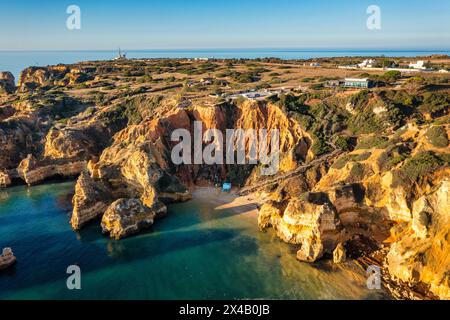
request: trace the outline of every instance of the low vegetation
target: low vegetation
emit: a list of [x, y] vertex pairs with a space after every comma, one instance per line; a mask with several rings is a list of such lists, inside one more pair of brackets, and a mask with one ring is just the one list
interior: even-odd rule
[[429, 129], [426, 133], [426, 137], [429, 143], [431, 143], [434, 147], [439, 148], [445, 148], [448, 146], [449, 142], [446, 130], [443, 126], [434, 126]]

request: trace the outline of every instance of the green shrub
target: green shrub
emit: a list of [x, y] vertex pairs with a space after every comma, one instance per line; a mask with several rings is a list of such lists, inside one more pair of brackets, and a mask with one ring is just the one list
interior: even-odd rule
[[433, 115], [438, 116], [442, 115], [449, 110], [450, 103], [450, 99], [447, 94], [442, 94], [431, 92], [427, 92], [423, 95], [423, 99], [421, 104], [418, 109], [422, 112], [429, 113]]
[[350, 171], [349, 175], [348, 182], [356, 182], [360, 181], [364, 178], [365, 172], [365, 167], [363, 164], [359, 163], [355, 163]]
[[368, 159], [369, 159], [372, 154], [371, 152], [364, 152], [366, 153], [362, 153], [358, 155], [357, 156], [355, 159], [357, 161], [364, 161]]
[[356, 149], [368, 149], [381, 148], [385, 147], [385, 146], [388, 141], [388, 139], [384, 137], [373, 136], [365, 138], [360, 141], [359, 141], [356, 147]]
[[426, 137], [429, 142], [435, 147], [440, 148], [444, 148], [448, 146], [449, 142], [448, 138], [447, 133], [444, 127], [440, 126], [436, 126], [431, 128], [426, 132]]
[[344, 151], [350, 151], [353, 149], [352, 138], [347, 136], [337, 136], [339, 137], [335, 138], [334, 143], [336, 146], [338, 148]]
[[430, 173], [434, 171], [445, 164], [445, 161], [434, 153], [429, 151], [427, 152], [422, 152], [407, 160], [401, 169], [401, 172], [412, 181], [415, 182], [421, 177]]
[[385, 152], [383, 152], [377, 160], [377, 163], [381, 170], [386, 171], [390, 170], [397, 165], [405, 160], [411, 153], [411, 149], [406, 145], [401, 145], [397, 146], [388, 147]]
[[346, 164], [351, 161], [354, 161], [358, 155], [353, 154], [351, 155], [347, 154], [340, 157], [333, 163], [332, 168], [335, 169], [339, 169], [339, 170], [345, 167]]
[[391, 82], [395, 81], [401, 78], [401, 73], [400, 71], [392, 70], [385, 73], [385, 74], [381, 76], [382, 79], [386, 81]]
[[319, 138], [316, 138], [313, 143], [312, 147], [311, 148], [312, 152], [317, 156], [319, 156], [327, 153], [333, 150], [332, 149], [326, 142]]
[[310, 87], [310, 89], [317, 90], [323, 89], [323, 87], [324, 87], [322, 83], [318, 83], [316, 84], [312, 84]]
[[350, 98], [350, 103], [353, 105], [356, 112], [348, 121], [348, 127], [353, 133], [358, 134], [364, 134], [373, 133], [379, 131], [384, 128], [384, 122], [383, 124], [372, 111], [373, 110], [373, 106], [369, 104], [370, 92], [367, 90], [362, 90]]
[[315, 79], [313, 78], [306, 77], [302, 79], [301, 78], [301, 82], [307, 83], [310, 82], [311, 82]]

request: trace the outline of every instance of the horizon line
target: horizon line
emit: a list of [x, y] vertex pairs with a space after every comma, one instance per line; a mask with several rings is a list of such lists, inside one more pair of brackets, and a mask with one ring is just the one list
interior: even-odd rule
[[[278, 47], [274, 48], [268, 47], [257, 47], [235, 48], [229, 47], [227, 48], [166, 48], [144, 49], [127, 49], [121, 48], [122, 51], [135, 52], [153, 51], [158, 52], [167, 51], [165, 52], [176, 51], [195, 51], [199, 52], [203, 51], [207, 52], [222, 51], [234, 51], [238, 50], [245, 51], [245, 50], [252, 51], [264, 51], [266, 50], [271, 51], [294, 52], [372, 52], [450, 52], [450, 48], [429, 49], [407, 48], [402, 49], [386, 48], [382, 49], [378, 48], [374, 49], [366, 48], [316, 48]], [[104, 52], [117, 51], [118, 48], [114, 49], [20, 49], [18, 50], [0, 49], [0, 52], [93, 52], [91, 51]]]

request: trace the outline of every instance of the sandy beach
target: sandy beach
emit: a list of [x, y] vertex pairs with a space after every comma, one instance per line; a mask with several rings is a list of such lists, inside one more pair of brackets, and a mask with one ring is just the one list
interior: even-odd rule
[[250, 195], [246, 196], [239, 196], [236, 194], [236, 190], [229, 192], [223, 192], [219, 189], [212, 187], [197, 187], [191, 190], [193, 197], [213, 204], [216, 210], [221, 210], [228, 209], [233, 211], [238, 214], [242, 214], [251, 215], [257, 217], [258, 215], [258, 207], [261, 203], [259, 199], [255, 198]]

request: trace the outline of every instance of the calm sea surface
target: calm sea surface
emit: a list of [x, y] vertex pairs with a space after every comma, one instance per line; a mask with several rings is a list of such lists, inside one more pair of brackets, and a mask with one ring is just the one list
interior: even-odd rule
[[[450, 54], [449, 51], [352, 51], [345, 50], [335, 51], [326, 50], [318, 51], [310, 51], [291, 49], [271, 49], [231, 50], [172, 50], [168, 51], [144, 50], [127, 51], [128, 58], [194, 58], [198, 57], [221, 58], [252, 58], [275, 57], [286, 59], [302, 59], [324, 57], [365, 56], [409, 57], [420, 56], [427, 56], [433, 54]], [[31, 66], [38, 66], [55, 65], [60, 63], [69, 64], [83, 61], [106, 60], [111, 59], [118, 55], [116, 51], [0, 51], [0, 71], [11, 71], [14, 75], [17, 82], [20, 72], [25, 68]]]
[[[289, 246], [279, 241], [272, 232], [262, 233], [258, 231], [256, 217], [248, 214], [237, 214], [235, 210], [219, 210], [210, 203], [199, 200], [170, 206], [168, 217], [157, 222], [152, 230], [137, 236], [119, 241], [114, 241], [101, 235], [99, 223], [93, 223], [79, 233], [72, 232], [69, 223], [73, 183], [59, 183], [32, 187], [18, 186], [0, 191], [0, 247], [12, 246], [19, 262], [12, 268], [0, 273], [0, 299], [240, 299], [249, 298], [286, 299], [380, 299], [386, 297], [382, 292], [366, 290], [364, 275], [353, 272], [356, 268], [350, 264], [345, 270], [326, 262], [315, 265], [304, 264], [297, 261]], [[81, 290], [71, 291], [66, 288], [67, 266], [78, 264], [82, 273]]]

